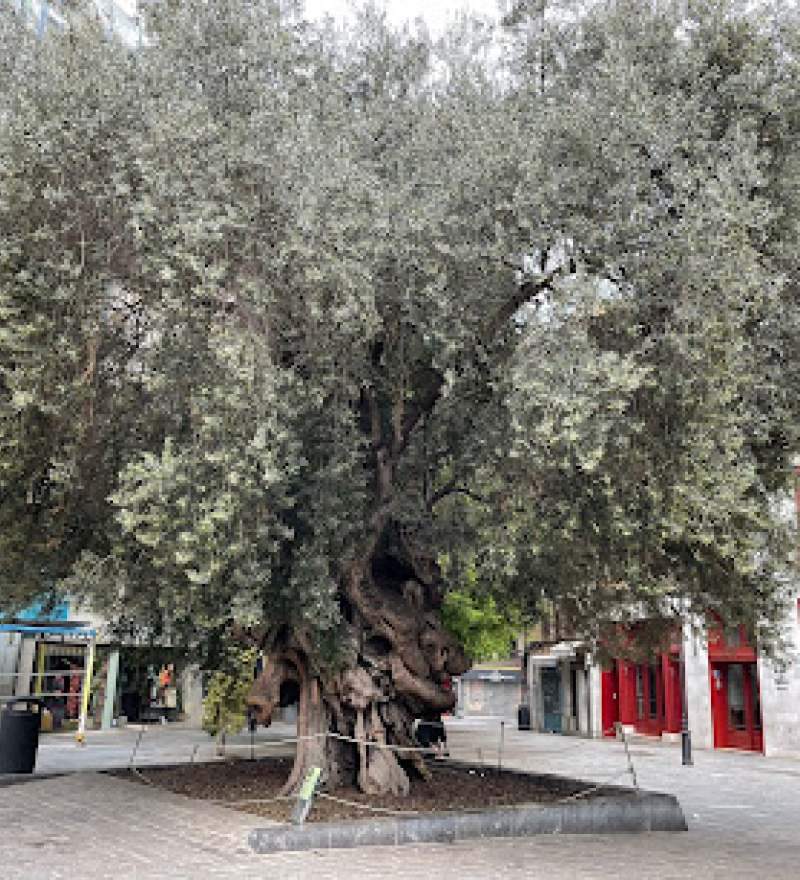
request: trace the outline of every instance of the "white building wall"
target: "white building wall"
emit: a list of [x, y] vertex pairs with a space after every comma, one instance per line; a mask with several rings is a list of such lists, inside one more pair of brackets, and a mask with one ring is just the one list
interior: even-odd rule
[[602, 668], [598, 663], [592, 662], [587, 671], [588, 684], [589, 728], [589, 735], [598, 738], [602, 737], [602, 679], [601, 674]]
[[0, 697], [13, 695], [20, 649], [21, 637], [18, 633], [12, 633], [2, 632], [0, 636]]
[[691, 733], [693, 747], [710, 749], [714, 746], [708, 652], [705, 634], [694, 629], [690, 622], [685, 622], [683, 630], [683, 651], [684, 657], [686, 705], [688, 727]]
[[792, 646], [790, 652], [781, 662], [775, 663], [761, 656], [758, 664], [765, 754], [769, 756], [783, 756], [800, 757], [800, 650], [800, 608], [795, 597], [786, 612], [785, 631]]
[[30, 695], [30, 677], [34, 670], [34, 666], [36, 651], [36, 638], [26, 637], [21, 640], [19, 660], [17, 670], [19, 674], [15, 682], [15, 695], [20, 696]]
[[590, 725], [590, 705], [589, 672], [584, 668], [579, 668], [576, 681], [577, 721], [579, 734], [591, 736]]

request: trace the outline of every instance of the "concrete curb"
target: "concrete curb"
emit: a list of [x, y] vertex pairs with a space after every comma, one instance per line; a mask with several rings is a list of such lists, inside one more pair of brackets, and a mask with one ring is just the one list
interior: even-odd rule
[[382, 845], [416, 844], [430, 842], [452, 842], [477, 838], [518, 837], [540, 834], [577, 834], [638, 833], [652, 831], [687, 831], [687, 824], [677, 798], [671, 795], [650, 792], [598, 796], [591, 799], [546, 805], [530, 805], [467, 813], [441, 813], [417, 817], [326, 823], [312, 823], [302, 826], [279, 826], [252, 830], [249, 836], [249, 845], [255, 852], [264, 854], [280, 852]]
[[[6, 774], [0, 774], [0, 788], [40, 781], [70, 775], [66, 772], [60, 771], [44, 772], [46, 773], [16, 774], [12, 773]], [[83, 773], [88, 771], [79, 771]]]

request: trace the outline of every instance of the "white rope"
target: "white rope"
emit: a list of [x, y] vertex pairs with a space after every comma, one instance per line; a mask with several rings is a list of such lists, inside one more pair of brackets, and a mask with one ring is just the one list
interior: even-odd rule
[[629, 770], [626, 768], [601, 782], [571, 795], [566, 796], [556, 801], [556, 804], [578, 799], [600, 790], [614, 781], [629, 774]]
[[245, 804], [273, 803], [280, 801], [295, 801], [297, 796], [289, 795], [280, 795], [269, 798], [256, 798], [236, 800], [213, 799], [208, 802], [222, 805]]
[[[329, 738], [358, 745], [363, 745], [395, 752], [402, 752], [428, 754], [437, 754], [436, 749], [430, 747], [406, 746], [384, 743], [373, 740], [362, 739], [334, 732], [324, 732], [320, 733], [270, 740], [265, 740], [255, 743], [255, 748], [268, 747], [279, 745], [295, 744], [299, 742], [324, 738]], [[251, 749], [251, 743], [226, 743], [226, 749]]]
[[407, 746], [403, 746], [378, 742], [376, 741], [359, 739], [338, 733], [330, 732], [326, 736], [342, 741], [374, 747], [396, 752], [409, 752], [433, 754], [437, 753], [435, 749], [429, 747]]
[[318, 792], [315, 797], [323, 798], [341, 804], [372, 812], [402, 816], [412, 815], [417, 816], [421, 814], [420, 811], [402, 810], [397, 810], [389, 808], [375, 807], [370, 805], [352, 801], [334, 796], [323, 792]]

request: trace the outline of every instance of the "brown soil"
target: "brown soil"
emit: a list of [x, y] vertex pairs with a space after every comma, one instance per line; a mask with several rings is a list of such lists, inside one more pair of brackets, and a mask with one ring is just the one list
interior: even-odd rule
[[[433, 762], [431, 781], [412, 777], [410, 796], [368, 796], [354, 788], [340, 788], [329, 794], [353, 804], [347, 804], [317, 796], [306, 821], [329, 821], [434, 812], [476, 810], [526, 803], [550, 803], [586, 791], [586, 797], [608, 794], [607, 790], [590, 790], [588, 784], [566, 779], [500, 772], [492, 768], [472, 769], [443, 762]], [[289, 821], [294, 804], [294, 800], [273, 800], [286, 780], [292, 765], [291, 759], [270, 758], [256, 761], [241, 760], [142, 770], [138, 772], [120, 771], [117, 775], [158, 786], [190, 797], [221, 802], [234, 808], [281, 822]], [[381, 808], [382, 813], [364, 807]]]

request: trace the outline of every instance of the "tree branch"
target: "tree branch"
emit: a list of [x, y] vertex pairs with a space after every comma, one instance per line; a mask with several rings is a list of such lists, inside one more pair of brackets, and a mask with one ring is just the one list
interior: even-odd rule
[[497, 310], [487, 323], [481, 335], [484, 344], [488, 343], [496, 336], [498, 332], [524, 304], [528, 303], [545, 290], [550, 290], [557, 277], [564, 273], [564, 266], [558, 266], [539, 281], [528, 281], [521, 284], [513, 296], [509, 297]]
[[423, 417], [432, 411], [438, 400], [445, 382], [445, 377], [440, 371], [432, 367], [425, 367], [420, 372], [420, 388], [408, 405], [403, 416], [402, 424], [394, 451], [395, 457], [399, 456], [407, 447], [411, 436], [416, 426]]
[[432, 494], [427, 503], [427, 507], [429, 511], [439, 502], [450, 495], [457, 494], [463, 495], [478, 503], [485, 504], [489, 504], [489, 499], [474, 492], [466, 487], [457, 485], [456, 481], [453, 480]]

